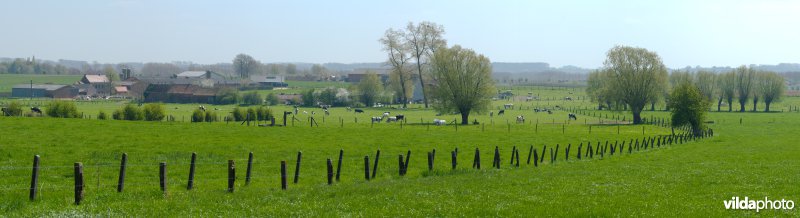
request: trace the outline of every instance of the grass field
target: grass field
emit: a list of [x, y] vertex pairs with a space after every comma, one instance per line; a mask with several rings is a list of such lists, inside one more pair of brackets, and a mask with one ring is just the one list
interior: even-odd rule
[[[0, 215], [12, 217], [27, 216], [174, 216], [178, 214], [209, 216], [422, 216], [557, 216], [561, 217], [618, 216], [634, 217], [651, 216], [729, 217], [734, 216], [799, 216], [797, 210], [769, 210], [755, 211], [725, 210], [722, 201], [735, 196], [742, 197], [799, 200], [800, 192], [796, 182], [800, 177], [800, 149], [796, 144], [800, 113], [710, 113], [715, 137], [694, 142], [589, 159], [576, 160], [577, 144], [588, 143], [623, 141], [671, 133], [670, 129], [651, 125], [606, 125], [610, 119], [579, 115], [579, 120], [568, 122], [566, 112], [536, 113], [525, 107], [592, 107], [588, 101], [513, 102], [517, 108], [502, 116], [484, 114], [473, 116], [484, 125], [454, 126], [426, 126], [434, 118], [453, 120], [455, 115], [436, 116], [430, 110], [371, 108], [364, 114], [356, 114], [335, 107], [326, 118], [319, 109], [303, 108], [299, 110], [315, 111], [319, 127], [310, 127], [306, 115], [301, 112], [294, 126], [263, 128], [223, 122], [213, 123], [106, 121], [83, 119], [28, 118], [0, 117]], [[85, 163], [86, 197], [80, 207], [73, 204], [73, 162]], [[298, 184], [289, 184], [288, 190], [280, 190], [279, 161], [285, 160], [291, 178], [298, 150], [304, 153]], [[37, 201], [31, 202], [27, 199], [33, 155], [41, 155], [40, 191]], [[341, 180], [330, 187], [325, 183], [325, 159], [332, 159], [335, 166], [339, 148], [344, 150]], [[548, 151], [544, 163], [537, 167], [525, 164], [531, 144], [540, 155], [545, 144], [549, 149], [557, 144], [559, 148], [557, 161], [550, 164]], [[409, 119], [405, 125], [381, 123], [372, 125], [368, 120], [384, 111], [405, 114]], [[120, 156], [124, 151], [129, 155], [125, 192], [115, 191]], [[125, 102], [78, 103], [79, 110], [91, 115], [102, 109], [109, 112]], [[369, 181], [364, 180], [364, 155], [373, 161], [378, 148], [381, 152], [377, 177]], [[535, 92], [542, 98], [560, 98], [580, 90], [523, 89], [513, 90], [520, 93]], [[190, 155], [193, 151], [198, 153], [197, 175], [194, 190], [186, 191]], [[226, 193], [227, 160], [235, 160], [237, 169], [236, 192]], [[158, 183], [158, 162], [166, 162], [168, 166], [168, 195], [163, 196]], [[412, 152], [407, 176], [398, 176], [398, 155], [408, 152]], [[254, 153], [253, 176], [250, 185], [243, 185], [248, 151]], [[186, 115], [197, 106], [168, 104], [169, 113], [177, 117]], [[513, 167], [508, 163], [512, 146], [520, 147], [520, 168]], [[494, 146], [500, 147], [502, 169], [490, 169]], [[471, 163], [476, 147], [481, 151], [482, 170], [471, 169]], [[434, 171], [427, 171], [426, 152], [437, 150]], [[459, 148], [457, 170], [450, 170], [450, 151]], [[587, 110], [589, 114], [631, 117], [628, 113]], [[645, 112], [644, 117], [668, 117], [667, 112]], [[513, 118], [524, 114], [527, 123], [517, 124]], [[795, 105], [799, 99], [789, 98], [780, 105]], [[571, 144], [570, 159], [564, 160], [566, 144]], [[212, 106], [227, 112], [234, 106]], [[292, 110], [279, 105], [273, 111]], [[495, 101], [495, 109], [508, 102]]]
[[27, 84], [31, 83], [31, 81], [35, 84], [72, 84], [81, 79], [81, 75], [42, 75], [20, 74], [0, 74], [0, 93], [7, 92], [11, 92], [13, 86], [20, 84]]

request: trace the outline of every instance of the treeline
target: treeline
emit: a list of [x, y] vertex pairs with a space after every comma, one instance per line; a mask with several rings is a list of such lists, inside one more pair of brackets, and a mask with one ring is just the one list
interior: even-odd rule
[[19, 58], [12, 61], [6, 62], [0, 62], [0, 74], [40, 74], [63, 75], [77, 75], [82, 73], [81, 69], [70, 68], [60, 64], [55, 64], [47, 62], [43, 62], [41, 63], [34, 60]]
[[[683, 83], [689, 83], [697, 87], [708, 102], [716, 103], [717, 111], [722, 111], [723, 103], [727, 103], [728, 111], [733, 111], [733, 104], [738, 103], [740, 112], [746, 112], [748, 104], [752, 103], [751, 111], [757, 111], [759, 102], [765, 104], [764, 111], [769, 113], [771, 104], [781, 99], [786, 89], [785, 81], [783, 76], [775, 72], [759, 70], [746, 66], [741, 66], [730, 71], [722, 73], [716, 73], [709, 71], [690, 72], [686, 71], [675, 71], [670, 74], [666, 83], [654, 82], [650, 89], [654, 89], [655, 94], [649, 95], [647, 103], [650, 103], [651, 110], [655, 110], [655, 103], [664, 102], [667, 106], [670, 100], [669, 94], [673, 88]], [[621, 100], [626, 93], [622, 93], [608, 87], [609, 79], [615, 77], [608, 75], [615, 73], [608, 70], [599, 70], [589, 74], [587, 93], [595, 102], [599, 103], [599, 108], [607, 108], [627, 110], [626, 105]]]

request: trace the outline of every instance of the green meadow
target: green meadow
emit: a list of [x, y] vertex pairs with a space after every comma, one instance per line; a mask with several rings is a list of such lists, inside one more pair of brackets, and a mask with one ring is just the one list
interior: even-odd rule
[[[722, 201], [737, 197], [800, 200], [800, 188], [796, 183], [800, 176], [800, 148], [796, 144], [800, 113], [788, 111], [788, 106], [797, 104], [800, 99], [788, 98], [772, 107], [782, 112], [765, 113], [709, 112], [715, 136], [685, 143], [628, 151], [629, 141], [654, 136], [665, 136], [672, 133], [671, 128], [654, 125], [629, 125], [619, 120], [630, 120], [630, 113], [594, 110], [594, 104], [582, 99], [584, 91], [578, 88], [513, 87], [518, 99], [494, 101], [492, 117], [488, 113], [469, 116], [481, 124], [433, 126], [432, 119], [444, 119], [450, 122], [461, 117], [453, 115], [436, 116], [436, 112], [412, 104], [409, 109], [365, 108], [365, 114], [334, 107], [326, 117], [319, 108], [299, 108], [293, 124], [289, 120], [286, 127], [260, 127], [234, 122], [190, 123], [188, 117], [198, 104], [166, 104], [167, 114], [176, 116], [176, 122], [94, 120], [99, 111], [110, 112], [128, 103], [121, 101], [75, 102], [86, 119], [64, 119], [41, 117], [0, 117], [0, 216], [16, 217], [65, 216], [167, 216], [177, 214], [192, 216], [382, 216], [453, 216], [598, 217], [687, 216], [691, 217], [776, 216], [797, 217], [797, 210], [726, 210]], [[81, 205], [74, 205], [74, 180], [73, 165], [76, 161], [84, 163], [85, 197]], [[585, 157], [587, 144], [596, 145], [626, 142], [623, 152]], [[28, 199], [33, 155], [42, 157], [37, 198], [33, 202]], [[340, 149], [344, 151], [340, 180], [327, 185], [326, 160], [331, 159], [335, 169]], [[372, 123], [369, 119], [384, 112], [406, 115], [405, 123]], [[116, 192], [121, 153], [128, 153], [128, 162], [124, 192]], [[364, 158], [368, 155], [371, 171], [379, 149], [380, 155], [376, 177], [367, 181], [364, 177]], [[196, 175], [193, 190], [187, 190], [191, 152], [197, 153]], [[234, 160], [236, 171], [235, 192], [227, 192], [228, 160]], [[167, 164], [167, 194], [159, 189], [159, 165], [162, 161]], [[411, 154], [407, 175], [399, 176], [399, 155], [405, 156], [409, 150]], [[287, 162], [288, 188], [281, 190], [280, 161]], [[662, 111], [645, 111], [642, 116], [649, 119], [666, 119], [670, 114]], [[249, 152], [254, 154], [251, 181], [246, 185], [245, 173]], [[206, 105], [207, 109], [223, 114], [232, 111], [233, 105]], [[303, 153], [298, 183], [292, 182], [298, 151]], [[543, 161], [535, 166], [527, 161], [531, 145]], [[501, 152], [500, 170], [491, 167], [495, 146]], [[509, 162], [514, 146], [519, 149], [519, 168]], [[433, 171], [428, 169], [426, 155], [436, 149]], [[481, 158], [481, 169], [473, 169], [472, 162], [477, 148]], [[274, 114], [295, 110], [287, 106], [270, 106]], [[515, 105], [501, 116], [495, 113], [508, 102]], [[18, 100], [30, 105], [44, 105], [46, 100]], [[451, 152], [458, 149], [456, 169], [452, 169]], [[567, 114], [580, 108], [577, 120], [567, 120]], [[539, 100], [523, 101], [528, 92], [539, 96]], [[534, 112], [532, 108], [552, 108], [554, 113]], [[551, 162], [551, 152], [557, 155], [555, 162]], [[309, 124], [312, 115], [318, 126]], [[526, 122], [515, 121], [522, 114]], [[579, 144], [583, 158], [577, 158]], [[572, 101], [562, 100], [567, 96], [577, 99]], [[283, 124], [279, 114], [276, 123]]]

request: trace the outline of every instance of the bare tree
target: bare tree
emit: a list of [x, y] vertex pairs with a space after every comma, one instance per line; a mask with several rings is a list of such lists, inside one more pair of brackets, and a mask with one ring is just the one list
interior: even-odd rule
[[250, 56], [245, 54], [238, 54], [233, 60], [234, 71], [238, 74], [240, 78], [247, 78], [259, 68], [260, 63]]
[[738, 99], [740, 106], [740, 112], [745, 112], [745, 105], [749, 99], [752, 94], [753, 90], [753, 82], [755, 75], [755, 70], [751, 68], [744, 66], [740, 66], [734, 70], [736, 76], [735, 77], [736, 90]]
[[712, 72], [706, 71], [700, 71], [695, 74], [694, 84], [699, 88], [701, 94], [705, 97], [708, 102], [712, 102], [714, 98], [714, 94], [716, 87], [716, 79], [717, 75]]
[[760, 93], [762, 94], [763, 100], [765, 104], [765, 112], [769, 112], [771, 103], [781, 98], [784, 92], [786, 87], [784, 83], [784, 78], [776, 73], [774, 72], [763, 72], [760, 76], [759, 83]]
[[718, 111], [720, 111], [723, 100], [728, 103], [728, 111], [731, 112], [732, 110], [732, 101], [735, 96], [736, 88], [736, 76], [734, 72], [728, 72], [719, 75], [717, 81], [718, 92], [719, 96], [718, 107]]
[[425, 78], [423, 75], [423, 69], [427, 64], [427, 60], [430, 56], [437, 48], [446, 46], [446, 42], [442, 37], [444, 30], [443, 26], [430, 22], [425, 21], [416, 25], [412, 22], [409, 22], [406, 28], [405, 39], [410, 49], [411, 54], [416, 61], [416, 65], [425, 108], [428, 108], [428, 98], [425, 85]]
[[391, 79], [396, 88], [403, 105], [403, 109], [407, 107], [408, 97], [411, 93], [410, 93], [413, 88], [411, 79], [411, 74], [412, 72], [411, 67], [408, 66], [409, 62], [412, 57], [409, 52], [409, 46], [403, 40], [405, 33], [401, 31], [392, 29], [388, 29], [385, 33], [384, 37], [379, 40], [381, 44], [383, 44], [383, 50], [387, 52], [388, 56], [387, 64], [391, 66]]

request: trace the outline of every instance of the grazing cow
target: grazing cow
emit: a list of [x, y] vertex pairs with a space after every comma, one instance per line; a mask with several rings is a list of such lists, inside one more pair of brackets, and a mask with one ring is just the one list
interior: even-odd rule
[[505, 110], [501, 110], [498, 112], [498, 116], [503, 115], [504, 115]]
[[361, 109], [355, 109], [355, 111], [354, 109], [355, 113], [363, 113], [365, 112]]
[[202, 105], [200, 105], [198, 109], [202, 111], [206, 111], [206, 108]]
[[438, 126], [445, 125], [446, 125], [446, 121], [441, 119], [434, 119], [434, 125]]
[[6, 107], [2, 108], [1, 107], [0, 111], [2, 111], [2, 114], [5, 116], [11, 116], [8, 110], [8, 108], [4, 108]]
[[315, 111], [312, 111], [311, 114], [314, 115], [315, 115]]
[[525, 121], [525, 120], [524, 116], [521, 115], [516, 117], [516, 122], [519, 123], [524, 123]]
[[308, 112], [307, 111], [303, 111], [303, 114], [308, 114]]
[[570, 97], [565, 97], [565, 100], [572, 101], [572, 98]]
[[504, 104], [504, 109], [506, 109], [513, 108], [513, 104], [511, 103], [506, 103], [508, 104]]
[[383, 115], [381, 116], [389, 116], [390, 114], [390, 112], [383, 112]]
[[329, 112], [327, 109], [326, 109], [324, 109], [324, 112], [326, 116], [331, 114]]
[[541, 111], [539, 108], [534, 108], [534, 112], [538, 112], [537, 113]]
[[553, 112], [552, 111], [548, 109], [547, 112], [549, 114], [553, 114]]
[[388, 117], [386, 121], [388, 123], [393, 122], [397, 122], [398, 118], [397, 120], [397, 117], [393, 116], [394, 117]]
[[214, 108], [215, 111], [220, 110], [218, 108]]
[[443, 114], [442, 113], [438, 113], [434, 116], [442, 116]]
[[40, 108], [36, 107], [32, 107], [31, 110], [32, 112], [41, 114], [42, 112]]
[[493, 111], [490, 111], [490, 117], [493, 117], [494, 113]]
[[382, 121], [382, 117], [372, 117], [371, 120], [373, 122], [380, 122]]
[[353, 109], [350, 107], [346, 107], [346, 111], [349, 112]]
[[405, 118], [403, 114], [399, 114], [395, 116], [397, 121], [404, 120]]
[[575, 114], [571, 113], [569, 114], [568, 115], [568, 119], [577, 120], [577, 116]]

